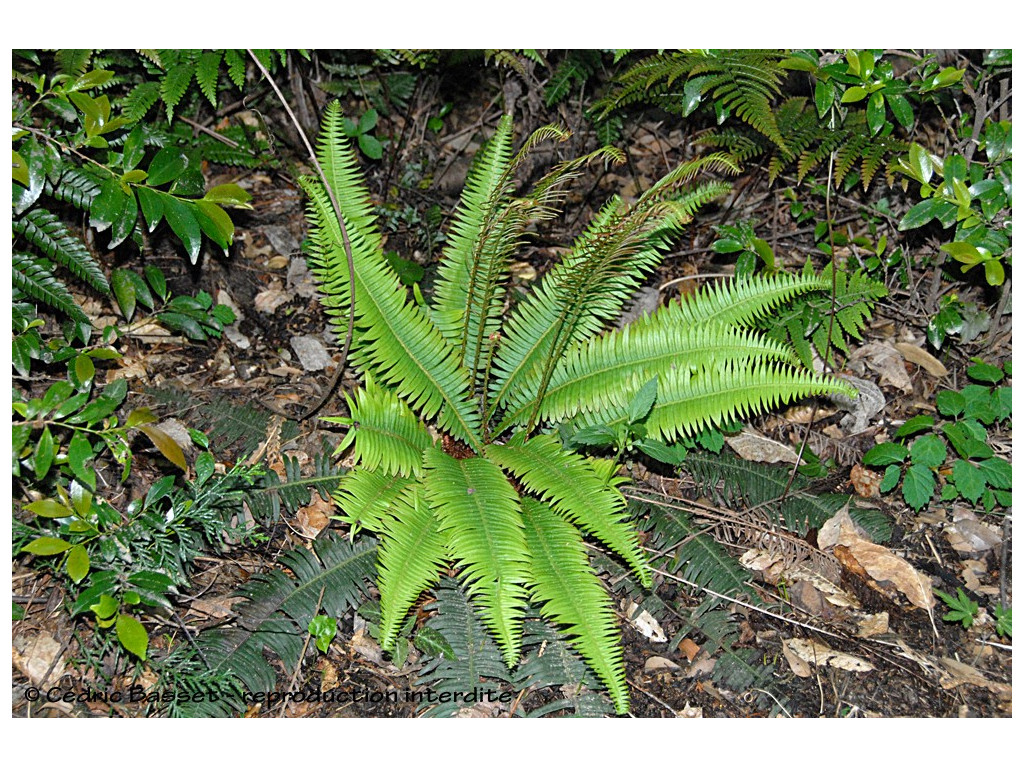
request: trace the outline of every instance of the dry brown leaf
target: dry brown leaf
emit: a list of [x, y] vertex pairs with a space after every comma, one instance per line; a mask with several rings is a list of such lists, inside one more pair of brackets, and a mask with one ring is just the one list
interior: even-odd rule
[[809, 663], [802, 658], [785, 643], [783, 643], [782, 648], [783, 654], [789, 664], [791, 669], [796, 676], [802, 678], [808, 678], [813, 674]]
[[639, 610], [639, 606], [630, 601], [624, 608], [627, 617], [631, 624], [642, 634], [653, 642], [659, 643], [667, 642], [667, 637], [657, 620], [646, 610]]
[[316, 538], [330, 523], [329, 514], [332, 510], [332, 502], [325, 502], [318, 494], [314, 494], [312, 503], [297, 510], [295, 520], [295, 526], [301, 535], [308, 538]]
[[280, 306], [288, 302], [292, 297], [291, 293], [284, 290], [281, 282], [276, 280], [271, 283], [269, 287], [257, 294], [254, 298], [253, 305], [257, 311], [267, 313], [272, 313]]
[[858, 621], [858, 636], [864, 638], [875, 636], [888, 632], [889, 626], [889, 616], [888, 612], [882, 612], [865, 616]]
[[699, 645], [689, 638], [685, 638], [680, 642], [679, 649], [686, 657], [688, 661], [692, 662], [697, 655], [701, 650]]
[[907, 361], [920, 366], [933, 376], [938, 377], [946, 376], [949, 372], [941, 362], [921, 347], [912, 344], [899, 342], [893, 345], [896, 350], [900, 352]]
[[670, 672], [677, 671], [681, 668], [678, 664], [664, 657], [658, 656], [651, 656], [645, 662], [644, 671], [648, 673], [661, 672]]
[[790, 655], [785, 653], [787, 649], [794, 655], [805, 662], [819, 666], [829, 666], [850, 671], [861, 672], [873, 671], [875, 667], [865, 659], [838, 651], [819, 641], [807, 638], [793, 638], [783, 642], [783, 651], [789, 661]]
[[901, 390], [906, 393], [913, 392], [913, 386], [905, 367], [904, 357], [890, 344], [885, 342], [871, 342], [855, 349], [850, 358], [851, 369], [856, 370], [866, 367], [878, 373], [880, 377], [879, 384], [888, 384]]
[[940, 683], [945, 690], [964, 684], [985, 688], [1002, 697], [1008, 698], [1012, 692], [1012, 687], [1007, 684], [991, 681], [976, 669], [964, 663], [948, 657], [942, 657], [939, 661], [943, 669], [941, 676]]
[[795, 463], [799, 460], [796, 452], [790, 447], [745, 428], [740, 434], [732, 436], [725, 436], [725, 442], [745, 460], [769, 463]]
[[834, 553], [841, 558], [848, 556], [855, 561], [872, 580], [881, 583], [889, 582], [914, 605], [930, 612], [935, 603], [930, 580], [911, 566], [908, 562], [885, 547], [870, 542], [859, 533], [849, 515], [848, 508], [844, 507], [822, 526], [817, 536], [820, 548], [843, 547], [843, 551], [838, 550]]

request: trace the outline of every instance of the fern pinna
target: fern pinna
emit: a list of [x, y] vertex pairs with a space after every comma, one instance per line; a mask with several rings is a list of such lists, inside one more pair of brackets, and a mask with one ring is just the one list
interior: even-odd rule
[[645, 587], [651, 584], [650, 569], [622, 497], [614, 463], [566, 450], [554, 429], [558, 424], [581, 425], [627, 419], [632, 395], [656, 376], [660, 392], [647, 418], [651, 435], [667, 441], [703, 426], [815, 393], [850, 390], [843, 383], [802, 370], [790, 348], [752, 333], [753, 323], [786, 299], [830, 285], [815, 275], [779, 276], [708, 289], [684, 304], [673, 304], [622, 330], [606, 332], [694, 210], [728, 191], [728, 184], [700, 173], [728, 174], [738, 170], [729, 156], [717, 154], [690, 161], [666, 175], [630, 206], [613, 198], [533, 291], [506, 312], [509, 263], [529, 224], [552, 215], [566, 184], [590, 157], [557, 166], [526, 194], [515, 194], [515, 169], [539, 140], [567, 138], [559, 128], [541, 128], [515, 153], [511, 119], [506, 116], [475, 158], [447, 241], [432, 302], [410, 299], [386, 259], [355, 155], [344, 136], [340, 106], [327, 108], [318, 147], [319, 161], [340, 209], [340, 222], [321, 178], [302, 179], [309, 198], [311, 264], [339, 333], [346, 333], [350, 291], [344, 240], [349, 240], [354, 268], [355, 331], [351, 357], [365, 384], [347, 397], [350, 417], [332, 419], [350, 427], [339, 450], [352, 449], [357, 464], [334, 493], [343, 519], [380, 537], [381, 645], [389, 651], [412, 604], [453, 564], [509, 667], [520, 660], [525, 610], [530, 603], [562, 630], [608, 690], [617, 712], [627, 712], [629, 701], [614, 605], [590, 564], [584, 536], [595, 538], [628, 564]]

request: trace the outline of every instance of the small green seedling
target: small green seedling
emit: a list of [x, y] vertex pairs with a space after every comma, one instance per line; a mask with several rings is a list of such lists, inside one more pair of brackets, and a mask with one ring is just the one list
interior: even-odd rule
[[955, 597], [936, 589], [935, 593], [946, 603], [950, 610], [942, 619], [948, 622], [960, 622], [965, 630], [972, 626], [979, 609], [979, 605], [967, 597], [960, 587]]

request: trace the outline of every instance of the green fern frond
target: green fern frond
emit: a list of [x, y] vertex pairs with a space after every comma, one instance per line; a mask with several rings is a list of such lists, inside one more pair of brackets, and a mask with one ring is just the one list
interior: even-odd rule
[[[775, 408], [784, 403], [813, 395], [835, 392], [856, 396], [856, 390], [844, 382], [776, 363], [751, 363], [747, 361], [728, 361], [711, 368], [703, 367], [698, 370], [674, 369], [659, 378], [657, 401], [644, 423], [649, 437], [669, 442], [681, 436], [692, 436], [704, 428], [718, 426], [730, 420], [746, 418], [753, 413]], [[614, 426], [629, 423], [627, 405], [636, 392], [626, 391], [621, 393], [614, 404], [604, 410], [582, 414], [570, 422], [577, 428], [595, 425]]]
[[93, 55], [94, 51], [90, 49], [60, 49], [55, 54], [55, 62], [60, 73], [76, 78], [86, 73], [89, 68], [89, 63]]
[[[351, 245], [355, 267], [356, 319], [361, 329], [353, 346], [353, 363], [374, 374], [380, 384], [393, 386], [396, 392], [427, 419], [440, 412], [439, 426], [479, 450], [482, 446], [480, 435], [480, 417], [468, 396], [469, 376], [459, 362], [457, 350], [444, 339], [420, 306], [408, 302], [396, 276], [383, 255], [380, 236], [375, 227], [369, 197], [359, 178], [356, 158], [343, 133], [340, 105], [334, 101], [326, 112], [318, 151], [320, 163], [339, 203]], [[318, 179], [307, 178], [301, 181], [310, 199], [310, 214], [315, 224], [311, 265], [326, 295], [325, 303], [339, 325], [348, 301], [348, 270], [341, 230], [328, 195]]]
[[425, 451], [426, 474], [423, 481], [427, 497], [446, 539], [450, 553], [457, 561], [470, 596], [484, 609], [484, 621], [496, 636], [504, 658], [510, 667], [517, 662], [520, 650], [522, 617], [526, 602], [525, 584], [529, 581], [528, 552], [523, 532], [519, 497], [501, 471], [486, 459], [474, 457], [458, 460], [434, 448]]
[[[169, 67], [160, 82], [160, 95], [166, 110], [168, 122], [173, 120], [174, 111], [187, 90], [192, 80], [196, 70], [196, 57], [199, 51], [181, 51], [174, 58], [178, 61]], [[166, 61], [165, 56], [167, 52], [161, 50], [161, 56]]]
[[12, 286], [24, 294], [57, 310], [78, 323], [90, 326], [91, 322], [62, 282], [54, 276], [49, 268], [27, 254], [15, 251], [12, 255]]
[[655, 501], [638, 500], [642, 511], [654, 536], [653, 546], [671, 560], [666, 567], [671, 573], [679, 573], [686, 580], [725, 596], [742, 596], [746, 599], [759, 602], [756, 592], [750, 584], [750, 573], [713, 538], [707, 533], [704, 525], [695, 523], [690, 516], [676, 504], [660, 504]]
[[[871, 309], [877, 300], [887, 295], [885, 284], [873, 279], [858, 270], [854, 272], [837, 271], [835, 282], [835, 322], [830, 325], [829, 318], [833, 310], [831, 291], [832, 264], [827, 264], [819, 277], [828, 283], [828, 293], [809, 294], [795, 298], [772, 314], [759, 319], [757, 323], [771, 339], [791, 342], [806, 367], [813, 367], [812, 343], [822, 359], [833, 361], [833, 348], [848, 355], [848, 348], [843, 336], [844, 332], [858, 340], [862, 338], [862, 332], [871, 316]], [[813, 267], [809, 261], [804, 270], [804, 277], [814, 276]]]
[[310, 621], [319, 609], [336, 618], [365, 599], [377, 555], [376, 542], [368, 538], [352, 543], [328, 536], [314, 542], [313, 552], [300, 547], [282, 555], [281, 561], [291, 574], [279, 569], [252, 578], [238, 592], [245, 599], [235, 607], [238, 612], [237, 626], [220, 628], [200, 633], [197, 640], [211, 669], [233, 673], [253, 692], [275, 690], [277, 674], [264, 656], [264, 648], [273, 651], [290, 669], [298, 665]]
[[329, 451], [325, 450], [314, 457], [314, 470], [311, 476], [303, 476], [301, 463], [297, 457], [282, 455], [285, 472], [283, 481], [274, 470], [268, 469], [263, 475], [256, 487], [246, 493], [246, 498], [254, 517], [261, 522], [279, 521], [282, 509], [293, 515], [299, 508], [309, 505], [312, 499], [311, 487], [324, 499], [330, 499], [340, 480], [348, 473], [344, 470], [336, 468], [331, 464]]
[[66, 165], [62, 170], [58, 183], [53, 184], [48, 179], [43, 189], [47, 195], [59, 201], [70, 203], [80, 210], [88, 211], [94, 198], [100, 193], [101, 181], [84, 169]]
[[521, 434], [504, 445], [488, 446], [487, 456], [520, 479], [526, 488], [547, 503], [568, 520], [594, 536], [623, 558], [633, 569], [644, 586], [650, 586], [651, 578], [646, 558], [639, 544], [635, 529], [624, 517], [625, 501], [620, 493], [601, 480], [589, 462], [577, 454], [564, 450], [555, 435], [539, 435], [523, 442]]
[[629, 709], [629, 696], [625, 678], [622, 651], [615, 614], [606, 590], [591, 568], [584, 544], [577, 530], [546, 505], [531, 498], [523, 498], [522, 505], [526, 541], [531, 553], [532, 593], [534, 600], [541, 603], [540, 611], [543, 616], [564, 627], [570, 642], [588, 662], [606, 686], [619, 714], [624, 714]]
[[219, 70], [222, 59], [221, 51], [212, 50], [203, 53], [196, 64], [195, 77], [200, 90], [214, 108], [217, 108], [217, 84], [219, 76]]
[[57, 216], [41, 208], [33, 208], [20, 217], [16, 217], [12, 224], [13, 231], [21, 235], [52, 260], [63, 266], [93, 288], [103, 294], [109, 294], [110, 288], [102, 269], [82, 242], [74, 236]]
[[120, 103], [122, 116], [131, 123], [135, 123], [143, 119], [152, 107], [160, 98], [160, 83], [156, 80], [148, 80], [135, 86], [132, 90]]
[[[354, 463], [370, 471], [380, 469], [384, 474], [410, 476], [421, 474], [423, 452], [433, 444], [433, 440], [425, 427], [412, 410], [389, 390], [381, 389], [368, 375], [365, 387], [356, 390], [354, 399], [346, 394], [351, 418], [343, 421], [352, 425], [337, 450], [339, 454], [354, 444], [353, 459]], [[327, 417], [324, 421], [338, 421]]]
[[392, 651], [400, 629], [410, 608], [425, 590], [436, 582], [443, 569], [447, 554], [445, 538], [439, 531], [434, 513], [422, 497], [423, 488], [417, 484], [408, 487], [405, 493], [393, 503], [394, 515], [382, 518], [382, 536], [378, 566], [381, 613], [380, 644], [383, 649]]
[[[660, 310], [647, 319], [595, 338], [568, 353], [553, 375], [540, 412], [545, 421], [555, 422], [583, 411], [602, 410], [615, 401], [617, 392], [633, 391], [655, 377], [663, 375], [674, 368], [690, 368], [711, 367], [729, 360], [777, 360], [794, 364], [798, 362], [791, 349], [780, 343], [769, 340], [754, 332], [713, 322], [679, 324], [673, 322], [679, 314]], [[521, 410], [509, 417], [520, 420], [525, 416]]]
[[341, 519], [349, 524], [353, 533], [364, 527], [376, 533], [381, 533], [386, 515], [392, 514], [399, 499], [416, 484], [416, 480], [396, 475], [387, 475], [377, 471], [371, 471], [357, 466], [341, 479], [333, 495], [338, 506], [342, 513]]
[[[452, 715], [464, 705], [452, 694], [482, 693], [497, 686], [484, 681], [509, 682], [510, 674], [491, 635], [487, 631], [462, 588], [454, 580], [443, 576], [436, 591], [436, 613], [427, 621], [427, 627], [442, 634], [453, 651], [453, 658], [441, 656], [426, 664], [417, 681], [435, 694], [436, 705], [427, 703], [419, 710], [427, 717], [443, 717]], [[450, 694], [447, 700], [442, 700], [441, 694]]]

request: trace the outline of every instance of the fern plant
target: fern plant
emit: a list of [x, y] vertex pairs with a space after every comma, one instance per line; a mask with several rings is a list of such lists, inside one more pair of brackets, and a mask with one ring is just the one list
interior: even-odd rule
[[[334, 102], [324, 114], [317, 155], [326, 181], [308, 176], [301, 182], [309, 197], [311, 266], [322, 286], [325, 306], [343, 335], [353, 295], [355, 328], [350, 359], [365, 381], [348, 399], [350, 417], [332, 419], [350, 428], [339, 450], [351, 447], [356, 467], [343, 477], [334, 496], [352, 529], [365, 528], [377, 535], [382, 647], [390, 651], [409, 609], [453, 564], [508, 666], [520, 660], [524, 613], [529, 602], [561, 630], [607, 688], [617, 713], [628, 711], [629, 699], [613, 604], [589, 562], [584, 535], [607, 545], [648, 588], [652, 578], [610, 459], [588, 458], [564, 447], [555, 428], [624, 421], [644, 427], [652, 438], [669, 441], [710, 424], [815, 393], [850, 390], [846, 384], [801, 369], [791, 349], [754, 334], [749, 325], [794, 295], [829, 287], [816, 275], [762, 277], [706, 290], [620, 330], [607, 331], [677, 233], [700, 207], [727, 192], [729, 184], [700, 174], [736, 172], [732, 159], [716, 153], [673, 169], [630, 206], [613, 197], [531, 293], [508, 309], [508, 266], [530, 223], [552, 217], [566, 184], [588, 159], [613, 157], [611, 149], [559, 165], [524, 194], [515, 194], [515, 170], [539, 141], [567, 138], [556, 126], [542, 127], [514, 152], [511, 117], [506, 116], [474, 160], [445, 248], [432, 301], [409, 295], [388, 263], [354, 153], [345, 138], [341, 108]], [[634, 396], [656, 379], [657, 393], [638, 415]]]

